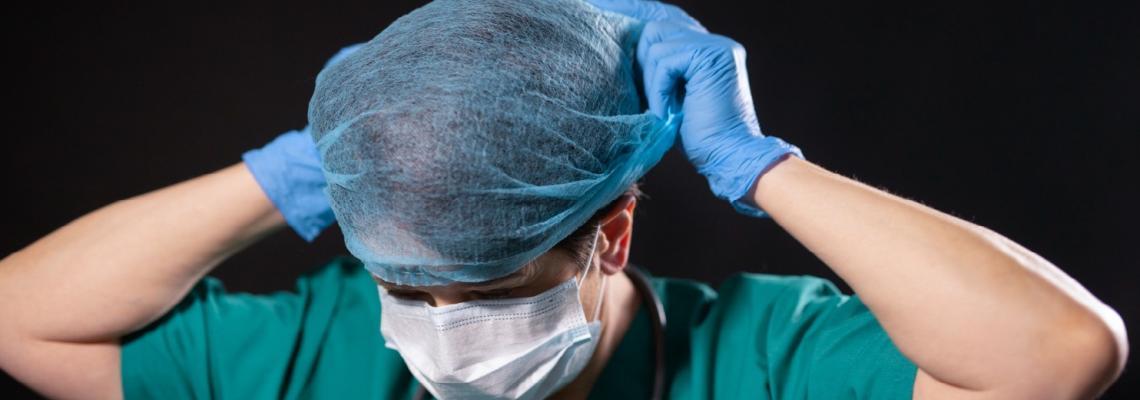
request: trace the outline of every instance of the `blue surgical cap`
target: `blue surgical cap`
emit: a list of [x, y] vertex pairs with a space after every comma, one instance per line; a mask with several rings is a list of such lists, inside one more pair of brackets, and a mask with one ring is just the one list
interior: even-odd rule
[[633, 63], [640, 22], [600, 10], [581, 0], [437, 0], [403, 16], [371, 40], [327, 66], [319, 73], [308, 116], [328, 183], [327, 192], [349, 251], [380, 279], [400, 285], [429, 286], [485, 281], [509, 275], [556, 245], [648, 171], [674, 143], [679, 116], [660, 118], [646, 111], [638, 93]]

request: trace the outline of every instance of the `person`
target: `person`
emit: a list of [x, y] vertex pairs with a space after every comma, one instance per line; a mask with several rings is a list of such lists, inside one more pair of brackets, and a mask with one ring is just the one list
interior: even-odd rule
[[[231, 167], [100, 208], [0, 261], [0, 368], [46, 396], [65, 398], [410, 398], [423, 388], [441, 398], [647, 398], [654, 392], [655, 357], [662, 355], [665, 398], [1091, 398], [1101, 392], [1120, 374], [1128, 349], [1121, 317], [1050, 262], [993, 231], [827, 171], [805, 160], [796, 147], [761, 132], [753, 108], [741, 45], [706, 28], [675, 6], [645, 0], [592, 0], [595, 10], [576, 0], [538, 2], [486, 1], [485, 13], [440, 0], [394, 23], [387, 38], [424, 39], [406, 52], [382, 37], [338, 53], [322, 70], [310, 109], [310, 128], [282, 135]], [[822, 278], [739, 274], [716, 288], [681, 279], [649, 277], [646, 291], [628, 261], [638, 179], [671, 143], [672, 133], [715, 194], [746, 215], [770, 217], [835, 271], [857, 294], [848, 297]], [[224, 259], [286, 225], [309, 241], [336, 221], [354, 257], [341, 257], [298, 280], [296, 290], [265, 295], [228, 293], [217, 279], [202, 278]], [[458, 87], [434, 86], [453, 77], [363, 74], [361, 67], [397, 68], [376, 60], [408, 63], [406, 71], [479, 64], [521, 80], [537, 96], [524, 102], [508, 98], [516, 81], [478, 86], [506, 102], [444, 102], [479, 84], [455, 75]], [[582, 76], [558, 76], [620, 91], [633, 87], [622, 75], [591, 72], [634, 70], [617, 58], [630, 31], [648, 112], [627, 113], [637, 99], [614, 103], [573, 102], [583, 86], [557, 87], [568, 100], [541, 93], [552, 71], [582, 70]], [[487, 122], [521, 109], [532, 114], [510, 114], [516, 132], [572, 132], [555, 140], [502, 146], [473, 146], [523, 136], [487, 133]], [[479, 118], [433, 121], [423, 106], [476, 106]], [[567, 174], [556, 168], [575, 163], [624, 174], [581, 173], [577, 185], [539, 179]], [[510, 42], [507, 56], [449, 57], [457, 48]], [[606, 29], [591, 26], [586, 41], [544, 23], [596, 20]], [[397, 122], [413, 125], [426, 142], [384, 142]], [[654, 352], [654, 312], [645, 297], [658, 296], [662, 309], [664, 352]], [[446, 42], [434, 30], [467, 23], [480, 29], [460, 32], [471, 41]], [[629, 138], [625, 144], [582, 142], [599, 130]], [[509, 53], [533, 40], [567, 51]], [[592, 154], [583, 161], [540, 152], [544, 147]], [[394, 90], [396, 99], [362, 100], [367, 90]], [[542, 63], [565, 53], [575, 58], [549, 69]], [[612, 53], [592, 36], [599, 31], [613, 39]], [[485, 161], [501, 154], [516, 156], [489, 169]], [[550, 165], [524, 162], [531, 152]], [[500, 204], [514, 204], [507, 214], [494, 214]], [[412, 99], [399, 85], [423, 94]]]

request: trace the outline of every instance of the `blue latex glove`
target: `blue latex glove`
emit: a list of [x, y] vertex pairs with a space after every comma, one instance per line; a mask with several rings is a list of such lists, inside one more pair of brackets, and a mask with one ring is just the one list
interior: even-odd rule
[[[803, 158], [799, 149], [775, 137], [762, 135], [755, 113], [745, 65], [745, 51], [741, 45], [729, 38], [709, 33], [694, 19], [679, 8], [655, 1], [635, 0], [589, 0], [597, 7], [646, 21], [637, 46], [637, 60], [642, 70], [645, 92], [650, 110], [661, 116], [666, 115], [666, 110], [680, 110], [683, 117], [679, 132], [684, 152], [700, 173], [706, 177], [715, 195], [730, 202], [737, 211], [747, 215], [761, 217], [766, 215], [745, 196], [760, 175], [790, 154]], [[683, 98], [680, 90], [683, 83]]]
[[[321, 231], [335, 222], [335, 217], [324, 190], [327, 185], [322, 171], [318, 152], [307, 126], [300, 131], [290, 131], [282, 134], [261, 148], [248, 151], [242, 155], [242, 159], [266, 195], [282, 214], [289, 226], [307, 241], [312, 242]], [[358, 48], [360, 44], [344, 47], [326, 63], [326, 67], [346, 57]]]

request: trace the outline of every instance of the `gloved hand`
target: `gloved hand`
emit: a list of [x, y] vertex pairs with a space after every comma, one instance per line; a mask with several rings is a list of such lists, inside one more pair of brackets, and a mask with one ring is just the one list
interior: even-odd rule
[[642, 71], [645, 93], [651, 111], [660, 116], [667, 116], [667, 110], [681, 113], [680, 139], [686, 156], [706, 179], [715, 195], [730, 202], [737, 211], [747, 215], [760, 217], [767, 215], [745, 196], [758, 177], [789, 154], [803, 158], [799, 149], [775, 137], [762, 135], [754, 109], [745, 64], [745, 51], [741, 45], [729, 38], [709, 33], [694, 19], [679, 8], [655, 1], [637, 0], [588, 0], [597, 7], [646, 21], [637, 46], [637, 59]]
[[[327, 185], [322, 171], [318, 151], [307, 126], [300, 131], [290, 131], [279, 136], [263, 147], [245, 152], [242, 156], [243, 161], [267, 196], [282, 214], [289, 226], [307, 241], [312, 242], [323, 229], [335, 222], [335, 217], [324, 190]], [[356, 50], [361, 44], [344, 47], [325, 64], [325, 68], [341, 60]]]

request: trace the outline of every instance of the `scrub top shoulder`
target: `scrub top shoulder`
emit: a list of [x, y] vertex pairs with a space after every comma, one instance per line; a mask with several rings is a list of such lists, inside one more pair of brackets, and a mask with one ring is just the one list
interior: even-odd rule
[[[376, 286], [357, 259], [343, 256], [298, 279], [295, 289], [263, 295], [227, 292], [219, 280], [205, 277], [169, 314], [122, 340], [121, 380], [126, 398], [216, 399], [409, 399], [419, 387], [396, 352], [386, 348], [379, 332], [380, 308]], [[669, 399], [735, 398], [885, 398], [910, 398], [916, 366], [900, 354], [859, 298], [842, 294], [829, 281], [812, 277], [784, 277], [756, 274], [738, 274], [715, 289], [695, 281], [654, 277], [649, 280], [665, 306]], [[652, 331], [646, 309], [642, 307], [592, 390], [591, 399], [648, 399], [653, 374]]]
[[[854, 295], [844, 295], [832, 282], [814, 276], [784, 276], [748, 273], [739, 273], [724, 281], [715, 292], [699, 282], [666, 278], [654, 278], [655, 289], [661, 295], [667, 318], [667, 373], [671, 399], [911, 399], [917, 367], [898, 350], [866, 306]], [[647, 336], [650, 331], [647, 322], [644, 328]]]

